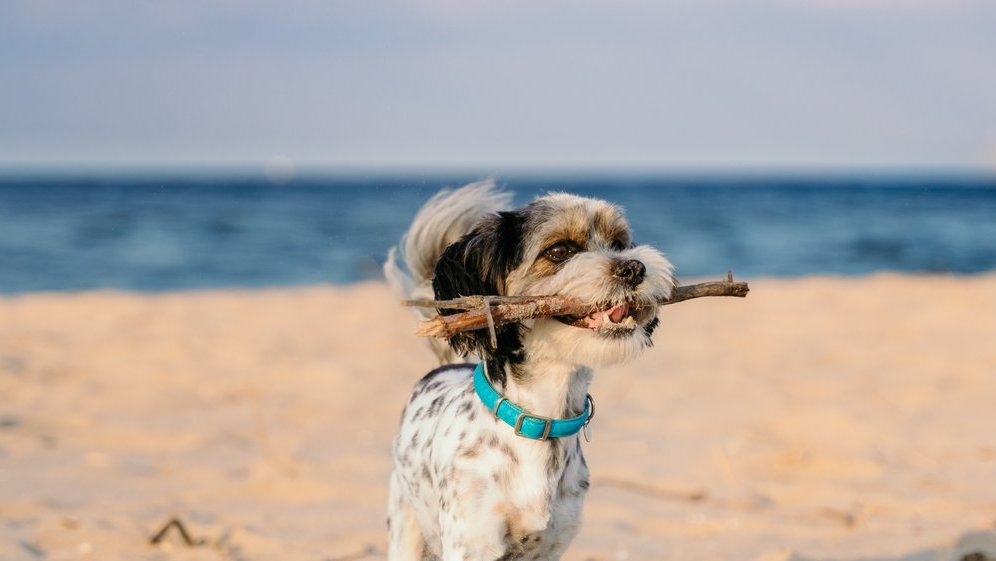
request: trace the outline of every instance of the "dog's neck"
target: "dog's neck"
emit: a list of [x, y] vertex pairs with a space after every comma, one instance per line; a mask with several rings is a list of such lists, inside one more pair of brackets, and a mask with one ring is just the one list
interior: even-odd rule
[[585, 398], [594, 373], [591, 368], [567, 361], [543, 357], [541, 358], [529, 358], [524, 362], [514, 365], [505, 365], [505, 382], [503, 392], [504, 396], [533, 414], [556, 419], [576, 416], [585, 409]]

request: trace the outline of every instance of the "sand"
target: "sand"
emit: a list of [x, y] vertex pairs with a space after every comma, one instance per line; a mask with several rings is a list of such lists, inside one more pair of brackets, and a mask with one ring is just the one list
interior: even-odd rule
[[[0, 560], [76, 559], [113, 560], [220, 559], [312, 561], [385, 558], [384, 510], [390, 441], [411, 384], [435, 364], [424, 343], [411, 335], [415, 321], [379, 282], [354, 286], [145, 295], [114, 292], [21, 295], [0, 298]], [[664, 308], [656, 347], [634, 363], [599, 371], [592, 389], [599, 411], [586, 452], [593, 475], [582, 531], [566, 560], [956, 559], [978, 550], [996, 559], [996, 304], [996, 276], [922, 277], [883, 274], [864, 278], [754, 279], [748, 300], [702, 299]], [[187, 546], [173, 529], [154, 547], [148, 538], [175, 516], [202, 545]]]

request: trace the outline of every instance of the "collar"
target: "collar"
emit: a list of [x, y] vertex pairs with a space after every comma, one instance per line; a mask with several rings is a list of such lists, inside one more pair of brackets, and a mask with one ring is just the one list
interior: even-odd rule
[[574, 435], [589, 423], [594, 413], [594, 404], [590, 394], [586, 396], [585, 410], [577, 417], [566, 419], [553, 419], [531, 414], [502, 395], [492, 386], [485, 374], [485, 365], [483, 361], [476, 366], [474, 373], [474, 387], [478, 397], [496, 418], [513, 427], [516, 435], [535, 440], [546, 440], [550, 438], [559, 438]]

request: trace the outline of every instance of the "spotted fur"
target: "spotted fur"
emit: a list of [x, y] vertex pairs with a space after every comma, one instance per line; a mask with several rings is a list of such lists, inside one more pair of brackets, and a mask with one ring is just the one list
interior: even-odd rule
[[[485, 182], [435, 196], [417, 215], [407, 235], [406, 261], [412, 276], [404, 275], [392, 256], [386, 268], [389, 280], [401, 293], [424, 294], [430, 289], [438, 300], [473, 294], [525, 295], [565, 294], [612, 306], [624, 302], [634, 307], [637, 326], [630, 332], [610, 336], [550, 318], [531, 320], [498, 328], [498, 347], [493, 349], [484, 331], [458, 335], [449, 340], [449, 351], [435, 349], [442, 363], [454, 358], [449, 353], [486, 360], [490, 382], [509, 399], [533, 414], [560, 419], [580, 415], [593, 374], [590, 366], [624, 361], [651, 345], [651, 336], [658, 323], [653, 299], [668, 296], [674, 283], [669, 262], [653, 248], [634, 245], [621, 210], [607, 202], [553, 193], [515, 210], [505, 208], [510, 197]], [[472, 381], [473, 363], [447, 364], [427, 374], [415, 386], [402, 415], [401, 426], [393, 446], [394, 468], [390, 479], [389, 521], [389, 561], [439, 560], [444, 561], [558, 560], [580, 528], [582, 501], [589, 484], [589, 474], [578, 435], [542, 441], [515, 436], [512, 428], [494, 417], [475, 394]], [[558, 242], [570, 243], [578, 252], [563, 262], [554, 262], [544, 251]], [[646, 270], [642, 278], [632, 279], [633, 270]], [[430, 278], [428, 263], [435, 263]]]

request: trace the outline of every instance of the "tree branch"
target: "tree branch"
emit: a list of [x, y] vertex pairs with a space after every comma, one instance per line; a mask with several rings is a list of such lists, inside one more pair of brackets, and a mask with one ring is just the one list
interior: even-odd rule
[[[600, 306], [564, 296], [480, 296], [476, 295], [441, 301], [433, 300], [406, 300], [401, 303], [406, 306], [466, 310], [461, 313], [437, 317], [420, 323], [416, 335], [447, 338], [461, 332], [489, 328], [494, 341], [494, 327], [534, 318], [565, 315], [586, 316], [598, 310]], [[662, 306], [702, 297], [713, 296], [745, 297], [749, 291], [748, 283], [733, 280], [732, 273], [728, 272], [727, 280], [674, 287], [670, 298], [656, 302]]]

